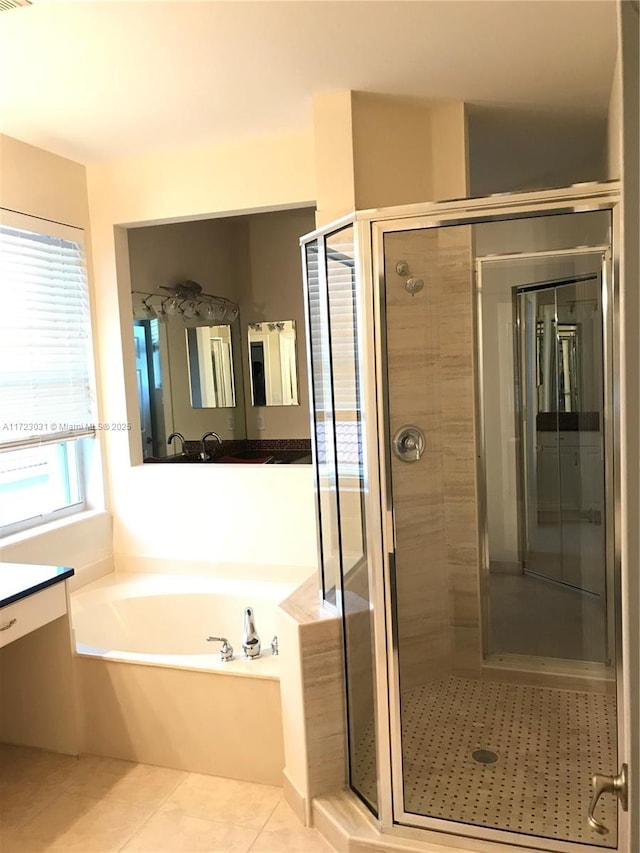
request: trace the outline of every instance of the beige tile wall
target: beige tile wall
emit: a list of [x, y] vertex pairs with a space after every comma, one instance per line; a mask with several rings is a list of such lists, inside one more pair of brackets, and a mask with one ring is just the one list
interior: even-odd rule
[[298, 815], [310, 820], [311, 801], [314, 797], [344, 787], [347, 780], [346, 721], [343, 644], [340, 618], [319, 602], [317, 578], [313, 576], [280, 606], [278, 626], [279, 636], [287, 642], [280, 642], [281, 670], [281, 689], [283, 712], [285, 760], [285, 796]]
[[[368, 579], [368, 560], [362, 559], [345, 574], [344, 587], [346, 622], [346, 639], [349, 700], [349, 724], [352, 751], [367, 748], [362, 739], [373, 738], [374, 726], [375, 681], [373, 667], [373, 612], [370, 606], [370, 599]], [[354, 778], [357, 787], [358, 780]]]
[[[471, 231], [467, 226], [403, 232], [386, 235], [385, 260], [390, 429], [391, 437], [402, 424], [416, 424], [426, 436], [425, 453], [418, 462], [408, 463], [392, 458], [392, 479], [396, 534], [396, 572], [401, 690], [407, 689], [452, 672], [461, 675], [479, 674], [481, 658], [478, 569], [479, 565], [474, 426], [472, 264]], [[425, 289], [411, 297], [395, 267], [400, 260], [407, 261], [411, 275], [425, 279]]]

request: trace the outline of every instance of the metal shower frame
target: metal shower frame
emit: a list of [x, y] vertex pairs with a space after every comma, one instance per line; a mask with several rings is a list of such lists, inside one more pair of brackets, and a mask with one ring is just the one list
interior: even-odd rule
[[[324, 248], [325, 237], [353, 224], [355, 240], [360, 379], [363, 400], [365, 477], [364, 482], [368, 572], [374, 627], [374, 665], [378, 808], [377, 824], [384, 833], [447, 845], [447, 835], [458, 846], [465, 839], [521, 847], [561, 852], [575, 849], [574, 843], [406, 813], [402, 807], [402, 766], [398, 677], [398, 641], [394, 608], [395, 584], [393, 503], [390, 488], [390, 450], [385, 439], [388, 433], [388, 407], [386, 377], [384, 238], [385, 233], [568, 213], [611, 210], [613, 225], [610, 292], [612, 296], [612, 337], [609, 368], [614, 379], [605, 408], [605, 427], [616, 440], [609, 450], [606, 488], [613, 497], [612, 553], [615, 611], [615, 667], [618, 716], [618, 764], [629, 761], [625, 709], [626, 679], [622, 663], [621, 558], [620, 395], [621, 329], [619, 287], [621, 228], [619, 181], [585, 183], [558, 189], [383, 208], [354, 212], [301, 237], [306, 288], [305, 244], [315, 240]], [[618, 849], [625, 850], [630, 838], [629, 815], [618, 810]], [[580, 843], [583, 853], [601, 853], [604, 848]], [[323, 578], [320, 565], [319, 589], [322, 598]]]

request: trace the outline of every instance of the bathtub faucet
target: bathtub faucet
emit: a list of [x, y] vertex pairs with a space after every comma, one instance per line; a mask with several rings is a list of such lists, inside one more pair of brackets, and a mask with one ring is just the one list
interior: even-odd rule
[[207, 638], [207, 642], [211, 642], [215, 641], [223, 643], [220, 648], [220, 656], [222, 661], [227, 662], [233, 659], [233, 649], [230, 643], [226, 638], [222, 637], [209, 636]]
[[244, 626], [242, 646], [245, 658], [252, 659], [259, 657], [261, 649], [260, 639], [256, 630], [253, 609], [249, 607], [244, 610]]
[[216, 439], [221, 446], [222, 444], [222, 438], [215, 432], [211, 431], [204, 434], [201, 439], [201, 448], [200, 459], [203, 461], [208, 461], [211, 457], [207, 452], [205, 442], [207, 438], [212, 437]]
[[181, 443], [181, 455], [186, 455], [185, 444], [185, 438], [181, 433], [177, 432], [172, 432], [169, 436], [166, 443], [170, 446], [175, 438], [180, 439]]

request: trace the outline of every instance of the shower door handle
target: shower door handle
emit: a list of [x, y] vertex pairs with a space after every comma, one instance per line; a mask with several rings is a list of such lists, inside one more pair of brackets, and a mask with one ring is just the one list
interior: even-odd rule
[[588, 811], [588, 823], [590, 827], [600, 834], [604, 835], [609, 832], [608, 828], [595, 817], [594, 811], [600, 796], [604, 793], [615, 793], [624, 811], [628, 811], [628, 768], [626, 764], [623, 764], [619, 774], [615, 777], [597, 773], [593, 775], [591, 783], [593, 791]]

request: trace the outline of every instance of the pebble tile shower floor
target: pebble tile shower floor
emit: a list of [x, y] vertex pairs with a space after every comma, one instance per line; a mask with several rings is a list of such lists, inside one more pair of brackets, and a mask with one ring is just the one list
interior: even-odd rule
[[[405, 808], [411, 813], [545, 837], [615, 848], [616, 802], [610, 795], [602, 796], [595, 815], [612, 830], [607, 836], [598, 835], [586, 822], [591, 777], [594, 772], [616, 773], [616, 709], [614, 696], [533, 686], [452, 677], [402, 693], [402, 706]], [[356, 768], [355, 779], [362, 781], [365, 795], [375, 776], [373, 729], [362, 739], [372, 746], [362, 745], [360, 766]], [[471, 754], [477, 750], [489, 750], [498, 754], [497, 762], [489, 764], [475, 762]]]

